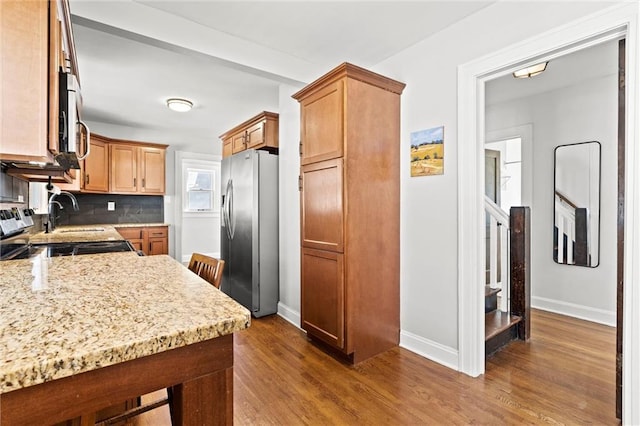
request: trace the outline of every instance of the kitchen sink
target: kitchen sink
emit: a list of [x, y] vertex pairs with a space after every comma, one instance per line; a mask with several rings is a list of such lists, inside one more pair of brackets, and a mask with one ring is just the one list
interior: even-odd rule
[[106, 230], [103, 228], [75, 228], [73, 229], [65, 229], [58, 231], [61, 233], [67, 233], [71, 232], [75, 233], [80, 232], [98, 232]]

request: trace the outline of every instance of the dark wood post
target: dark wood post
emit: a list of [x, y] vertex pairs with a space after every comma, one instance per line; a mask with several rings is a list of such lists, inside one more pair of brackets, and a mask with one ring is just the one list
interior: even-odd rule
[[[575, 240], [574, 259], [575, 265], [582, 266], [591, 266], [589, 249], [588, 244], [588, 223], [587, 208], [575, 208]], [[570, 240], [567, 244], [571, 244]]]
[[510, 261], [511, 281], [510, 285], [511, 303], [511, 313], [522, 318], [521, 322], [517, 326], [518, 339], [527, 341], [530, 337], [531, 282], [530, 237], [530, 207], [512, 207], [510, 210]]

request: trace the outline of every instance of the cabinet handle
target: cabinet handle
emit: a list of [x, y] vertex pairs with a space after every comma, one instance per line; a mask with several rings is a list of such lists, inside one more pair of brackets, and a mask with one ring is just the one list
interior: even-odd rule
[[302, 191], [303, 184], [302, 177], [303, 176], [299, 175], [298, 183], [299, 189], [299, 191]]
[[86, 174], [85, 177], [85, 185], [88, 185], [90, 181], [90, 179], [89, 174]]
[[142, 187], [145, 188], [145, 180], [143, 177], [142, 182]]
[[301, 158], [303, 154], [303, 149], [302, 142], [301, 140], [299, 143], [299, 154]]
[[136, 179], [134, 176], [133, 181], [133, 185], [135, 188], [136, 184]]

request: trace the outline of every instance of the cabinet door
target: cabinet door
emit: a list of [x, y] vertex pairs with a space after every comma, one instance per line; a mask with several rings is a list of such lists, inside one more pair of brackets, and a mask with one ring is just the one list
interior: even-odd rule
[[233, 135], [231, 139], [232, 149], [232, 153], [234, 154], [238, 152], [240, 152], [246, 149], [246, 136], [244, 132], [241, 133]]
[[345, 323], [345, 305], [343, 255], [338, 253], [302, 248], [302, 260], [301, 269], [302, 275], [301, 300], [302, 328], [310, 334], [335, 347], [341, 349], [345, 347], [344, 337]]
[[222, 154], [223, 159], [232, 155], [232, 142], [231, 138], [230, 138], [223, 140]]
[[149, 251], [148, 255], [157, 255], [168, 254], [168, 243], [167, 238], [149, 238]]
[[166, 227], [151, 227], [144, 230], [146, 240], [148, 249], [146, 254], [153, 255], [168, 254], [168, 231]]
[[256, 148], [264, 145], [265, 139], [264, 141], [265, 136], [264, 131], [265, 122], [263, 121], [247, 129], [246, 133], [247, 149]]
[[312, 248], [337, 252], [343, 252], [343, 159], [333, 159], [301, 167], [302, 180], [301, 203], [301, 230], [302, 246]]
[[146, 248], [144, 244], [143, 232], [143, 228], [131, 227], [124, 228], [115, 228], [121, 236], [131, 243], [135, 250], [139, 250], [148, 255]]
[[48, 147], [51, 152], [55, 154], [59, 153], [59, 136], [58, 132], [59, 128], [59, 69], [63, 64], [62, 59], [64, 56], [63, 52], [62, 29], [62, 24], [58, 16], [57, 2], [49, 1], [49, 47], [48, 74], [49, 78], [48, 87]]
[[165, 190], [165, 149], [146, 147], [141, 147], [139, 150], [140, 162], [139, 166], [140, 174], [139, 192], [149, 194], [164, 194]]
[[343, 112], [344, 104], [344, 82], [340, 80], [322, 89], [301, 101], [301, 164], [303, 165], [343, 156], [343, 141], [344, 117]]
[[117, 193], [134, 193], [138, 192], [137, 172], [137, 147], [129, 145], [109, 144], [111, 164], [110, 177], [110, 192]]
[[108, 192], [109, 188], [109, 166], [108, 145], [96, 137], [92, 137], [91, 142], [91, 148], [90, 155], [84, 161], [84, 166], [83, 170], [84, 176], [84, 185], [83, 190], [89, 192]]
[[0, 2], [0, 26], [1, 30], [0, 45], [0, 158], [19, 161], [32, 160], [50, 162], [53, 157], [48, 150], [47, 132], [48, 128], [48, 36], [49, 10], [47, 1], [4, 1]]

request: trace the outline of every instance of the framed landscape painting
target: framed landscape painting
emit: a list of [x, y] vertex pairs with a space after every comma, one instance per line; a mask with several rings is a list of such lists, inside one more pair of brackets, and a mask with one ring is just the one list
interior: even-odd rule
[[444, 172], [444, 126], [437, 127], [410, 133], [411, 153], [411, 177], [419, 176], [442, 175]]

